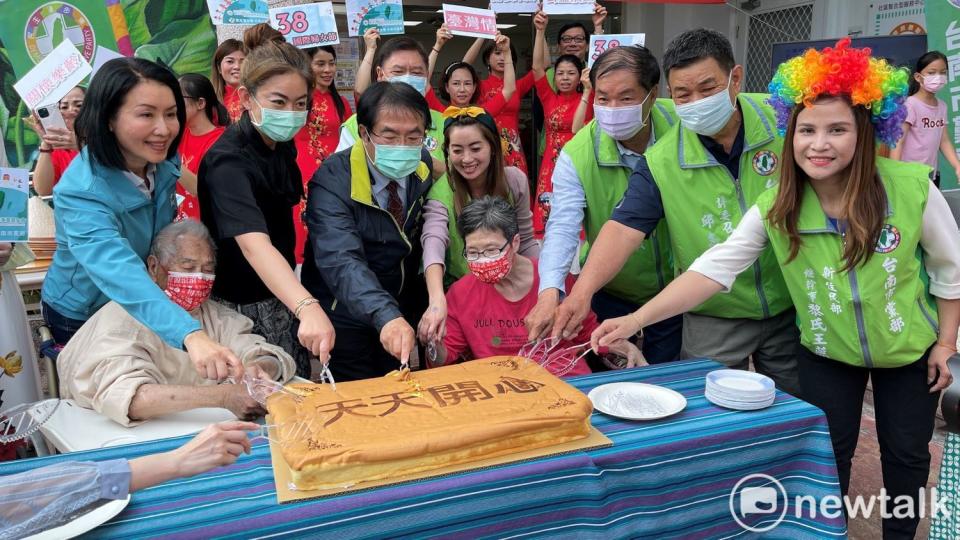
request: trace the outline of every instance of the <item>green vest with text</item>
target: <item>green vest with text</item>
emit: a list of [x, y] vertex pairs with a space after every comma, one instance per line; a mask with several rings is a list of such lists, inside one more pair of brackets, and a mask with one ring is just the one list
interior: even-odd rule
[[[428, 199], [436, 200], [445, 206], [448, 218], [447, 222], [448, 230], [448, 244], [445, 257], [445, 266], [444, 285], [447, 289], [454, 282], [469, 272], [466, 260], [463, 255], [466, 243], [459, 233], [457, 226], [453, 187], [450, 182], [449, 177], [445, 174], [435, 182], [428, 194]], [[513, 203], [512, 193], [508, 202]]]
[[[695, 132], [681, 126], [670, 131], [645, 153], [649, 168], [660, 192], [677, 275], [687, 270], [697, 257], [713, 246], [726, 240], [759, 195], [777, 184], [783, 141], [777, 133], [774, 112], [765, 102], [767, 95], [740, 93], [738, 99], [743, 119], [744, 140], [737, 179], [706, 150]], [[717, 295], [690, 312], [724, 318], [766, 319], [790, 309], [791, 301], [773, 252], [768, 247], [750, 269], [738, 276], [729, 293]]]
[[[432, 126], [426, 132], [423, 145], [432, 156], [440, 161], [445, 163], [443, 152], [444, 137], [443, 132], [444, 119], [441, 113], [430, 109]], [[349, 130], [355, 141], [359, 141], [360, 138], [358, 130], [357, 115], [353, 114], [343, 123], [343, 127]]]
[[[787, 263], [790, 251], [788, 235], [763, 219], [770, 245], [781, 264], [787, 287], [797, 309], [802, 344], [815, 354], [855, 366], [885, 368], [904, 366], [918, 360], [938, 337], [937, 313], [922, 278], [923, 268], [920, 243], [922, 218], [927, 200], [930, 168], [925, 165], [878, 158], [877, 163], [887, 200], [887, 214], [875, 248], [867, 262], [843, 273], [843, 237], [828, 220], [813, 189], [805, 183], [798, 220], [798, 229], [802, 243], [796, 258]], [[776, 198], [775, 189], [757, 199], [758, 208], [765, 219]]]
[[[564, 146], [563, 151], [570, 157], [585, 193], [584, 226], [587, 241], [580, 259], [584, 262], [589, 252], [589, 244], [594, 242], [626, 190], [631, 170], [621, 162], [621, 157], [616, 141], [601, 130], [594, 120], [587, 124]], [[611, 295], [642, 305], [662, 290], [674, 277], [673, 264], [666, 222], [662, 221], [648, 239], [630, 257], [618, 273], [603, 289]], [[676, 121], [673, 102], [668, 99], [658, 99], [649, 116], [656, 142], [663, 138]]]

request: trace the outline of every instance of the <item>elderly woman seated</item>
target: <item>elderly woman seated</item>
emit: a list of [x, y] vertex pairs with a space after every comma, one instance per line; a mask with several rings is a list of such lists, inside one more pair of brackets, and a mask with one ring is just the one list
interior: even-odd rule
[[[242, 419], [250, 419], [262, 415], [264, 411], [250, 396], [244, 384], [220, 384], [203, 378], [192, 364], [186, 351], [171, 347], [115, 302], [109, 302], [86, 322], [58, 356], [61, 397], [72, 399], [80, 406], [91, 408], [121, 424], [128, 426], [147, 419], [196, 408], [211, 407], [228, 409]], [[252, 321], [236, 312], [208, 299], [214, 280], [215, 254], [212, 239], [204, 225], [191, 219], [168, 225], [156, 236], [147, 260], [148, 270], [155, 283], [172, 299], [200, 322], [204, 331], [220, 344], [231, 349], [243, 361], [247, 376], [286, 381], [295, 374], [294, 360], [281, 348], [268, 343], [260, 336], [251, 333]]]
[[[457, 222], [459, 232], [465, 243], [464, 255], [470, 272], [452, 285], [446, 295], [448, 307], [447, 332], [441, 345], [437, 347], [436, 363], [450, 364], [460, 359], [466, 360], [501, 355], [517, 355], [527, 344], [527, 333], [523, 319], [536, 304], [539, 278], [536, 261], [518, 254], [520, 243], [517, 218], [514, 207], [502, 199], [486, 196], [466, 204]], [[533, 356], [554, 374], [561, 376], [587, 374], [590, 370], [583, 356], [588, 350], [591, 331], [599, 325], [594, 314], [590, 313], [578, 335], [568, 342], [542, 344]], [[623, 341], [609, 351], [626, 359], [628, 368], [644, 363], [640, 351], [631, 343]], [[567, 288], [572, 288], [572, 279], [568, 278]]]

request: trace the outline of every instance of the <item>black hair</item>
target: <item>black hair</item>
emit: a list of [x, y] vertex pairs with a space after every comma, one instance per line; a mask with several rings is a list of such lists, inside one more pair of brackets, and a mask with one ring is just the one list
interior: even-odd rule
[[725, 72], [729, 73], [736, 65], [731, 44], [724, 35], [716, 31], [703, 28], [700, 28], [683, 32], [672, 40], [663, 56], [663, 67], [664, 75], [668, 77], [671, 69], [676, 68], [682, 68], [707, 58], [713, 58]]
[[89, 86], [84, 104], [74, 124], [76, 139], [80, 148], [87, 147], [90, 158], [102, 166], [122, 170], [128, 169], [115, 133], [109, 128], [130, 91], [143, 81], [153, 81], [169, 88], [173, 94], [176, 105], [179, 130], [169, 147], [166, 160], [176, 155], [186, 122], [186, 110], [179, 83], [170, 70], [154, 62], [138, 58], [118, 58], [107, 61], [96, 73]]
[[656, 59], [646, 47], [640, 46], [628, 46], [609, 49], [597, 57], [590, 72], [590, 80], [595, 89], [597, 79], [615, 71], [625, 70], [630, 72], [635, 78], [640, 86], [648, 92], [659, 85], [660, 79], [660, 68]]
[[[481, 53], [481, 57], [488, 71], [490, 71], [490, 56], [495, 52], [497, 45], [495, 42], [491, 41], [484, 46]], [[517, 60], [517, 53], [512, 43], [510, 45], [510, 50], [512, 61], [516, 66]]]
[[468, 70], [473, 81], [474, 85], [474, 91], [470, 98], [469, 104], [478, 104], [480, 93], [480, 80], [475, 68], [471, 64], [461, 61], [457, 61], [450, 64], [444, 72], [441, 80], [441, 84], [437, 90], [439, 97], [451, 105], [451, 97], [446, 88], [454, 72], [460, 69], [464, 69]]
[[[564, 54], [557, 58], [554, 64], [554, 74], [561, 63], [572, 63], [575, 67], [577, 71], [579, 81], [579, 74], [584, 70], [584, 62], [578, 57], [571, 54]], [[575, 90], [578, 94], [584, 91], [582, 83], [579, 82]]]
[[219, 126], [227, 126], [230, 122], [230, 117], [225, 107], [219, 100], [216, 95], [213, 85], [207, 77], [203, 75], [194, 73], [189, 73], [180, 77], [180, 85], [183, 91], [185, 100], [188, 97], [196, 100], [202, 98], [205, 102], [204, 113], [211, 122]]
[[382, 67], [386, 60], [396, 52], [405, 51], [412, 51], [417, 52], [422, 59], [425, 68], [429, 67], [429, 62], [427, 54], [421, 44], [408, 36], [400, 36], [387, 40], [384, 44], [378, 48], [373, 66], [372, 65], [371, 80], [377, 80], [376, 71], [376, 67]]
[[[949, 66], [948, 58], [940, 51], [933, 50], [927, 52], [918, 59], [914, 73], [919, 73], [930, 64], [937, 60], [941, 60]], [[909, 90], [908, 95], [913, 95], [920, 89], [920, 85], [915, 77], [911, 77], [909, 83]]]
[[564, 33], [571, 29], [578, 28], [584, 30], [586, 42], [589, 43], [591, 33], [585, 25], [581, 22], [571, 22], [565, 24], [561, 26], [559, 31], [557, 35], [557, 42], [558, 46], [561, 42], [561, 39]]
[[[339, 119], [341, 123], [345, 120], [345, 108], [336, 86], [336, 77], [335, 77], [328, 90], [333, 100], [337, 113]], [[336, 49], [332, 46], [328, 45], [326, 46], [322, 46], [304, 49], [305, 51], [312, 61], [317, 52], [322, 51], [329, 53], [333, 56], [334, 61], [336, 61], [337, 57]]]
[[405, 83], [393, 83], [382, 81], [372, 85], [361, 95], [357, 105], [357, 119], [358, 125], [363, 126], [369, 131], [371, 131], [381, 111], [387, 109], [402, 109], [414, 115], [419, 115], [423, 120], [426, 131], [431, 129], [431, 115], [429, 106], [426, 100], [416, 89]]

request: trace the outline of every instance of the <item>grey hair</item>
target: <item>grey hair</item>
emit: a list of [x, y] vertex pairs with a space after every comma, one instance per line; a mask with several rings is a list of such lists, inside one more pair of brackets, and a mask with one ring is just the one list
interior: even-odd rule
[[487, 195], [481, 198], [473, 200], [464, 207], [457, 219], [457, 229], [463, 239], [468, 235], [481, 229], [492, 232], [501, 232], [508, 241], [513, 239], [518, 233], [518, 227], [516, 211], [512, 205], [501, 198]]
[[728, 73], [734, 68], [736, 64], [731, 44], [724, 35], [716, 31], [702, 28], [685, 31], [672, 40], [663, 56], [663, 73], [668, 77], [671, 69], [684, 67], [707, 58], [714, 58], [722, 69]]
[[177, 241], [182, 237], [192, 237], [206, 242], [212, 251], [216, 253], [216, 246], [207, 228], [203, 223], [193, 219], [187, 219], [166, 225], [155, 237], [151, 246], [150, 254], [159, 260], [162, 266], [171, 263], [177, 252]]
[[660, 79], [660, 68], [657, 60], [645, 46], [628, 46], [609, 49], [603, 53], [596, 59], [590, 72], [591, 83], [595, 88], [597, 79], [616, 71], [625, 70], [630, 72], [641, 87], [648, 92], [659, 85]]

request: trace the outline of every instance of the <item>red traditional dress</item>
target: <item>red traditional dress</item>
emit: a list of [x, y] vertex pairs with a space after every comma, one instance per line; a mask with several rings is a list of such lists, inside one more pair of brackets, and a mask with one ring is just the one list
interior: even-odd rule
[[307, 185], [323, 160], [334, 152], [339, 142], [339, 134], [341, 122], [353, 115], [348, 102], [341, 96], [344, 110], [342, 119], [338, 115], [332, 94], [328, 91], [314, 90], [311, 109], [306, 124], [295, 136], [294, 140], [297, 151], [297, 163], [301, 173], [304, 186], [304, 198], [293, 210], [296, 235], [295, 255], [297, 263], [302, 263], [307, 233], [302, 217], [306, 209], [306, 201]]
[[225, 85], [225, 93], [223, 102], [229, 114], [231, 122], [237, 122], [239, 119], [243, 111], [237, 90], [233, 87], [229, 85]]
[[[561, 149], [573, 137], [572, 124], [582, 93], [571, 93], [567, 95], [560, 95], [551, 87], [546, 76], [536, 81], [537, 94], [544, 110], [544, 123], [546, 144], [535, 193], [533, 212], [534, 235], [542, 239], [550, 210], [550, 202], [552, 195], [552, 173]], [[589, 122], [593, 116], [593, 108], [591, 104], [587, 110], [584, 123]]]
[[[187, 169], [196, 175], [201, 161], [206, 152], [219, 138], [226, 128], [218, 126], [207, 133], [202, 135], [193, 135], [188, 126], [184, 131], [178, 149], [182, 159]], [[200, 221], [200, 212], [198, 198], [187, 192], [179, 182], [176, 186], [176, 192], [182, 199], [178, 205], [178, 210], [174, 221], [179, 221], [190, 218]]]
[[502, 93], [503, 89], [503, 80], [492, 74], [480, 83], [479, 105], [494, 117], [507, 150], [504, 156], [504, 166], [515, 166], [527, 174], [527, 167], [519, 134], [519, 119], [520, 101], [534, 85], [534, 80], [532, 72], [516, 81], [516, 90], [509, 100], [505, 100]]

